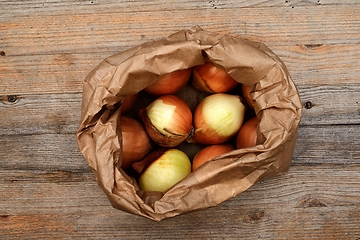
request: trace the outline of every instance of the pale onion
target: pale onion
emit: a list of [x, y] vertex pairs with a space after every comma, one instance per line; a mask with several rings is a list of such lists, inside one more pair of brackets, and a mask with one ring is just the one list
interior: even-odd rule
[[138, 94], [134, 94], [130, 95], [127, 95], [122, 102], [121, 107], [121, 113], [124, 113], [131, 109], [134, 105], [138, 97]]
[[238, 132], [243, 122], [246, 108], [245, 107], [240, 96], [221, 93], [213, 94], [203, 99], [199, 104], [195, 110], [194, 117], [194, 133], [189, 137], [188, 142], [207, 144], [220, 144], [226, 142]]
[[[139, 184], [141, 189], [147, 191], [155, 191], [164, 192], [180, 181], [184, 178], [191, 173], [191, 163], [187, 155], [183, 152], [177, 149], [165, 148], [154, 151], [147, 157], [142, 161], [138, 163], [134, 163], [133, 168], [139, 172], [137, 173], [141, 173], [139, 180]], [[140, 166], [138, 169], [136, 165]]]
[[222, 93], [227, 92], [231, 90], [236, 87], [239, 83], [230, 76], [224, 69], [217, 67], [211, 62], [204, 63], [206, 64], [195, 66], [193, 69], [192, 85], [198, 90], [213, 93]]
[[197, 168], [206, 162], [207, 162], [221, 155], [229, 152], [235, 149], [234, 148], [231, 144], [220, 144], [218, 145], [214, 145], [208, 146], [202, 149], [197, 153], [193, 159], [192, 166], [192, 171], [196, 170]]
[[156, 96], [174, 94], [184, 87], [186, 85], [190, 78], [192, 71], [190, 67], [189, 69], [183, 69], [174, 71], [166, 74], [159, 77], [159, 79], [149, 86], [145, 88], [145, 91], [151, 94]]
[[257, 117], [253, 117], [245, 122], [240, 129], [237, 135], [236, 142], [236, 146], [238, 149], [243, 148], [255, 146], [257, 142], [257, 126], [259, 122], [259, 120]]
[[242, 90], [243, 96], [246, 101], [248, 106], [252, 109], [254, 109], [254, 101], [251, 96], [251, 88], [250, 86], [242, 85]]
[[124, 169], [130, 167], [132, 163], [138, 161], [142, 159], [150, 152], [152, 148], [149, 137], [145, 129], [141, 123], [134, 119], [126, 116], [120, 116], [120, 127], [121, 131], [122, 155], [121, 160], [122, 158], [121, 167]]
[[145, 108], [140, 110], [139, 114], [144, 123], [146, 129], [149, 135], [155, 142], [161, 146], [168, 147], [173, 147], [178, 145], [186, 139], [192, 131], [192, 114], [190, 109], [186, 103], [181, 99], [174, 95], [165, 95], [161, 96], [152, 102], [149, 106]]

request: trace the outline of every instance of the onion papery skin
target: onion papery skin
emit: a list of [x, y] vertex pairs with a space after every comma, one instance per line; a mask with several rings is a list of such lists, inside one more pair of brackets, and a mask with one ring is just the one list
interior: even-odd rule
[[139, 181], [139, 185], [142, 190], [147, 191], [154, 191], [165, 192], [174, 185], [191, 173], [191, 163], [187, 155], [183, 152], [177, 149], [170, 148], [164, 151], [160, 149], [160, 151], [163, 151], [162, 154], [157, 154], [157, 158], [153, 160], [149, 166], [147, 166], [140, 176]]
[[125, 97], [121, 105], [121, 112], [122, 114], [125, 113], [131, 109], [134, 105], [138, 97], [138, 94], [131, 94], [133, 95], [129, 95]]
[[203, 164], [221, 155], [229, 152], [235, 149], [234, 148], [231, 144], [221, 144], [219, 145], [211, 145], [206, 147], [202, 149], [197, 153], [193, 159], [192, 166], [192, 171], [194, 171]]
[[173, 147], [178, 145], [182, 142], [187, 139], [189, 135], [193, 130], [192, 125], [192, 114], [190, 109], [186, 103], [181, 99], [174, 95], [165, 95], [161, 96], [152, 102], [149, 106], [145, 108], [140, 110], [139, 115], [143, 121], [146, 129], [149, 135], [153, 140], [157, 144], [164, 147]]
[[224, 70], [216, 66], [210, 62], [204, 63], [206, 64], [195, 66], [193, 69], [192, 85], [197, 89], [201, 91], [212, 93], [224, 93], [229, 91], [236, 87], [240, 83], [235, 80]]
[[246, 108], [242, 101], [241, 97], [237, 95], [233, 95], [222, 93], [216, 93], [218, 94], [213, 94], [203, 99], [199, 104], [195, 110], [194, 117], [194, 131], [193, 135], [189, 137], [187, 141], [193, 143], [198, 143], [211, 145], [224, 143], [234, 136], [239, 130], [243, 122]]
[[141, 123], [134, 119], [130, 117], [124, 116], [120, 116], [120, 124], [122, 139], [121, 137], [122, 148], [121, 167], [124, 169], [129, 168], [133, 163], [142, 159], [151, 151], [152, 147], [150, 138], [147, 133], [144, 127]]
[[174, 94], [183, 88], [188, 82], [190, 78], [192, 71], [191, 67], [187, 69], [183, 69], [174, 71], [166, 74], [159, 77], [159, 79], [149, 86], [145, 88], [145, 91], [153, 95], [157, 96], [166, 95], [170, 95]]
[[240, 149], [243, 148], [256, 146], [257, 142], [257, 126], [259, 122], [259, 120], [257, 117], [253, 117], [245, 122], [240, 129], [237, 135], [236, 140], [236, 148]]
[[250, 86], [242, 85], [242, 93], [245, 100], [248, 106], [252, 109], [254, 109], [254, 101], [251, 96], [251, 88]]

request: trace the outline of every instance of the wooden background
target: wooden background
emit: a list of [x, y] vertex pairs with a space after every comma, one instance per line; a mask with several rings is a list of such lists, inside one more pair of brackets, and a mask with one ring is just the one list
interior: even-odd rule
[[[360, 0], [231, 0], [224, 1], [174, 0], [163, 1], [69, 0], [37, 1], [0, 0], [0, 239], [115, 239], [341, 239], [360, 239], [360, 63]], [[82, 84], [86, 75], [106, 57], [136, 45], [165, 36], [196, 25], [210, 31], [234, 34], [265, 43], [285, 62], [299, 90], [304, 109], [292, 166], [288, 174], [256, 184], [244, 193], [216, 207], [157, 222], [115, 210], [97, 184], [85, 160], [78, 149], [75, 134], [79, 124]]]

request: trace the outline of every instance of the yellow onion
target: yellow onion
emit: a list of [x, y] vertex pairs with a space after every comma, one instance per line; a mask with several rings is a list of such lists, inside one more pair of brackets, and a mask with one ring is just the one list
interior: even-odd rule
[[152, 148], [149, 137], [145, 129], [141, 123], [134, 119], [130, 117], [124, 116], [120, 116], [120, 125], [122, 137], [121, 139], [122, 145], [122, 157], [121, 168], [125, 169], [131, 166], [132, 163], [138, 161], [142, 159], [150, 152]]
[[156, 96], [174, 94], [184, 87], [186, 85], [190, 78], [192, 71], [190, 67], [189, 69], [183, 69], [174, 71], [164, 75], [160, 76], [159, 79], [145, 89], [145, 91], [151, 94]]
[[164, 192], [180, 181], [184, 178], [191, 173], [191, 163], [187, 155], [183, 152], [177, 149], [169, 148], [161, 148], [154, 151], [150, 154], [143, 160], [139, 162], [133, 163], [133, 168], [140, 174], [139, 183], [141, 189], [147, 191], [155, 191]]
[[250, 86], [242, 85], [242, 90], [243, 96], [246, 101], [247, 105], [252, 109], [254, 109], [254, 101], [251, 96], [251, 88]]
[[138, 94], [131, 94], [133, 95], [129, 95], [125, 97], [121, 105], [121, 113], [124, 113], [131, 109], [135, 103], [138, 97]]
[[206, 64], [195, 66], [193, 69], [193, 73], [192, 84], [197, 90], [213, 93], [222, 93], [227, 92], [236, 87], [239, 83], [230, 76], [224, 69], [217, 67], [211, 62], [204, 63]]
[[165, 95], [161, 96], [155, 100], [147, 107], [140, 110], [139, 114], [144, 123], [146, 129], [150, 137], [159, 145], [165, 147], [173, 147], [178, 145], [182, 142], [187, 139], [192, 130], [192, 114], [190, 109], [186, 103], [181, 99], [174, 95]]
[[245, 122], [240, 129], [237, 135], [236, 140], [236, 146], [238, 149], [243, 148], [255, 146], [257, 141], [257, 126], [259, 122], [259, 120], [257, 117], [253, 117]]
[[193, 160], [192, 167], [192, 171], [196, 170], [197, 168], [206, 162], [211, 160], [221, 155], [229, 152], [235, 149], [234, 148], [231, 144], [221, 144], [219, 145], [214, 145], [208, 146], [200, 150], [195, 156]]
[[199, 104], [195, 110], [194, 117], [194, 133], [189, 137], [188, 142], [207, 144], [220, 144], [226, 142], [238, 132], [243, 122], [246, 108], [245, 107], [240, 96], [221, 93], [213, 94], [203, 99]]

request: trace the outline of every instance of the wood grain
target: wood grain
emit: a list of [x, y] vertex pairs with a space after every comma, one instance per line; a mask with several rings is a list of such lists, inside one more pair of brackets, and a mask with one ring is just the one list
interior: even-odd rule
[[[0, 57], [0, 66], [3, 70], [0, 73], [0, 95], [23, 94], [66, 93], [78, 93], [82, 91], [83, 80], [89, 72], [99, 64], [105, 58], [117, 52], [114, 48], [112, 52], [107, 48], [106, 51], [99, 53], [55, 53], [42, 55], [20, 56], [10, 56]], [[351, 44], [347, 45], [324, 45], [312, 47], [302, 45], [287, 47], [273, 47], [272, 49], [285, 63], [290, 72], [291, 76], [300, 89], [309, 85], [317, 84], [328, 85], [356, 84], [358, 82], [357, 73], [359, 73], [358, 57], [360, 54], [360, 48], [359, 44]], [[119, 48], [118, 51], [125, 50], [125, 48]]]
[[[67, 134], [40, 134], [18, 135], [3, 135], [0, 139], [0, 169], [7, 170], [26, 170], [33, 171], [37, 170], [50, 171], [60, 171], [69, 172], [69, 176], [74, 172], [89, 172], [89, 167], [79, 151], [74, 132]], [[306, 126], [300, 127], [293, 158], [293, 165], [339, 164], [339, 165], [350, 164], [360, 164], [360, 144], [357, 140], [360, 133], [360, 128], [356, 125], [336, 125], [326, 126]]]
[[[32, 134], [55, 133], [75, 133], [80, 123], [81, 101], [81, 93], [75, 93], [73, 94], [44, 94], [22, 95], [6, 95], [0, 96], [0, 135], [11, 134]], [[304, 106], [301, 125], [349, 124], [360, 124], [360, 87], [355, 84], [342, 86], [340, 85], [313, 85], [302, 85], [298, 86], [300, 97]], [[311, 102], [311, 108], [305, 108], [307, 102]]]
[[[12, 195], [4, 195], [4, 191], [0, 191], [0, 201], [2, 209], [0, 230], [10, 239], [14, 237], [20, 237], [29, 239], [58, 237], [70, 235], [74, 238], [103, 238], [124, 237], [128, 239], [139, 239], [140, 236], [149, 239], [156, 239], [160, 237], [167, 239], [217, 239], [221, 238], [232, 239], [305, 239], [316, 238], [325, 239], [330, 236], [334, 239], [355, 239], [360, 236], [359, 228], [360, 212], [358, 207], [360, 203], [359, 166], [343, 165], [318, 165], [310, 168], [302, 166], [294, 166], [287, 175], [262, 182], [253, 186], [246, 192], [216, 207], [180, 216], [160, 222], [155, 222], [138, 216], [132, 215], [113, 209], [102, 192], [89, 174], [74, 174], [70, 181], [53, 181], [49, 174], [39, 171], [14, 171], [0, 172], [1, 179], [0, 186]], [[6, 201], [10, 196], [13, 201]], [[59, 190], [54, 193], [53, 188]]]
[[[360, 135], [360, 62], [360, 0], [246, 0], [212, 1], [184, 0], [152, 1], [82, 0], [24, 1], [0, 0], [0, 239], [250, 239], [360, 239], [360, 145], [358, 139]], [[105, 58], [136, 45], [161, 38], [196, 25], [210, 31], [241, 36], [251, 40], [264, 42], [284, 61], [299, 91], [304, 109], [291, 168], [287, 174], [255, 184], [246, 192], [215, 207], [156, 222], [114, 209], [97, 183], [95, 178], [78, 148], [75, 135], [80, 122], [82, 84], [85, 76]]]
[[[75, 133], [80, 124], [81, 110], [81, 93], [75, 94], [50, 94], [28, 95], [20, 95], [0, 96], [0, 135], [21, 134], [60, 133]], [[9, 99], [9, 97], [14, 99]]]
[[88, 171], [89, 167], [87, 165], [78, 148], [75, 136], [75, 134], [33, 134], [29, 135], [19, 135], [1, 136], [0, 141], [1, 145], [0, 158], [1, 160], [0, 165], [0, 169], [7, 170], [15, 169], [32, 171], [41, 169], [49, 171], [65, 171], [74, 172], [80, 171], [81, 172]]
[[[349, 5], [338, 5], [335, 9], [332, 5], [314, 7], [306, 6], [300, 6], [294, 9], [281, 7], [246, 8], [241, 11], [235, 11], [231, 8], [219, 9], [205, 9], [201, 11], [194, 9], [182, 9], [171, 11], [153, 11], [129, 12], [125, 14], [117, 8], [107, 9], [98, 9], [99, 13], [88, 12], [87, 8], [79, 8], [75, 15], [73, 11], [58, 12], [56, 16], [47, 12], [42, 14], [36, 13], [0, 19], [0, 29], [7, 32], [1, 38], [0, 50], [4, 52], [5, 56], [0, 57], [0, 66], [3, 70], [0, 74], [0, 94], [47, 93], [80, 92], [83, 79], [98, 63], [106, 57], [135, 45], [164, 37], [179, 30], [189, 28], [195, 25], [200, 25], [206, 30], [239, 35], [254, 40], [263, 42], [282, 58], [289, 68], [294, 79], [297, 84], [309, 84], [316, 79], [322, 84], [335, 83], [355, 83], [358, 79], [351, 72], [358, 72], [358, 56], [360, 51], [358, 43], [359, 20], [353, 16], [360, 15], [360, 8]], [[250, 22], [248, 20], [257, 15], [263, 16]], [[168, 19], [172, 19], [172, 25], [164, 24]], [[328, 16], [332, 16], [332, 21], [328, 22]], [[148, 21], [140, 21], [143, 17]], [[210, 15], [211, 23], [207, 20]], [[131, 28], [127, 25], [131, 22]]]
[[[359, 21], [356, 17], [360, 11], [357, 5], [317, 6], [300, 6], [296, 8], [281, 7], [245, 8], [235, 12], [233, 8], [217, 9], [183, 9], [160, 11], [141, 9], [134, 11], [127, 12], [120, 8], [107, 8], [107, 5], [101, 5], [94, 13], [91, 8], [79, 7], [72, 10], [60, 11], [55, 15], [48, 11], [24, 14], [20, 14], [10, 18], [1, 18], [1, 29], [7, 32], [2, 38], [2, 46], [9, 55], [18, 55], [25, 54], [32, 55], [59, 52], [83, 53], [90, 49], [100, 52], [105, 48], [127, 47], [137, 45], [143, 42], [164, 37], [177, 31], [199, 25], [208, 30], [223, 33], [235, 34], [260, 40], [273, 46], [295, 46], [299, 44], [354, 44], [358, 43], [357, 33], [359, 28]], [[171, 26], [166, 24], [169, 18], [172, 22]], [[333, 21], [327, 21], [329, 15]], [[262, 16], [255, 19], [251, 16]], [[140, 21], [145, 17], [148, 21]], [[346, 33], [346, 37], [342, 34]]]
[[46, 2], [40, 2], [35, 0], [31, 1], [32, 0], [18, 2], [18, 1], [5, 0], [1, 2], [3, 7], [2, 9], [4, 14], [8, 14], [19, 15], [23, 13], [36, 12], [36, 13], [50, 10], [54, 11], [65, 10], [69, 11], [70, 8], [87, 8], [88, 10], [101, 8], [106, 10], [115, 9], [113, 8], [120, 9], [125, 12], [128, 12], [132, 10], [131, 8], [143, 11], [159, 11], [177, 9], [191, 9], [198, 8], [202, 9], [211, 8], [247, 8], [252, 7], [256, 8], [263, 7], [269, 7], [308, 6], [330, 5], [334, 6], [345, 5], [356, 5], [360, 3], [356, 0], [345, 0], [341, 1], [331, 0], [293, 0], [291, 1], [275, 0], [243, 1], [230, 0], [225, 2], [217, 1], [179, 0], [157, 1], [145, 2], [137, 0], [131, 1], [124, 1], [108, 0], [105, 2], [101, 0], [95, 1], [84, 1], [80, 0], [68, 1], [70, 0], [58, 1], [55, 0], [50, 3]]

